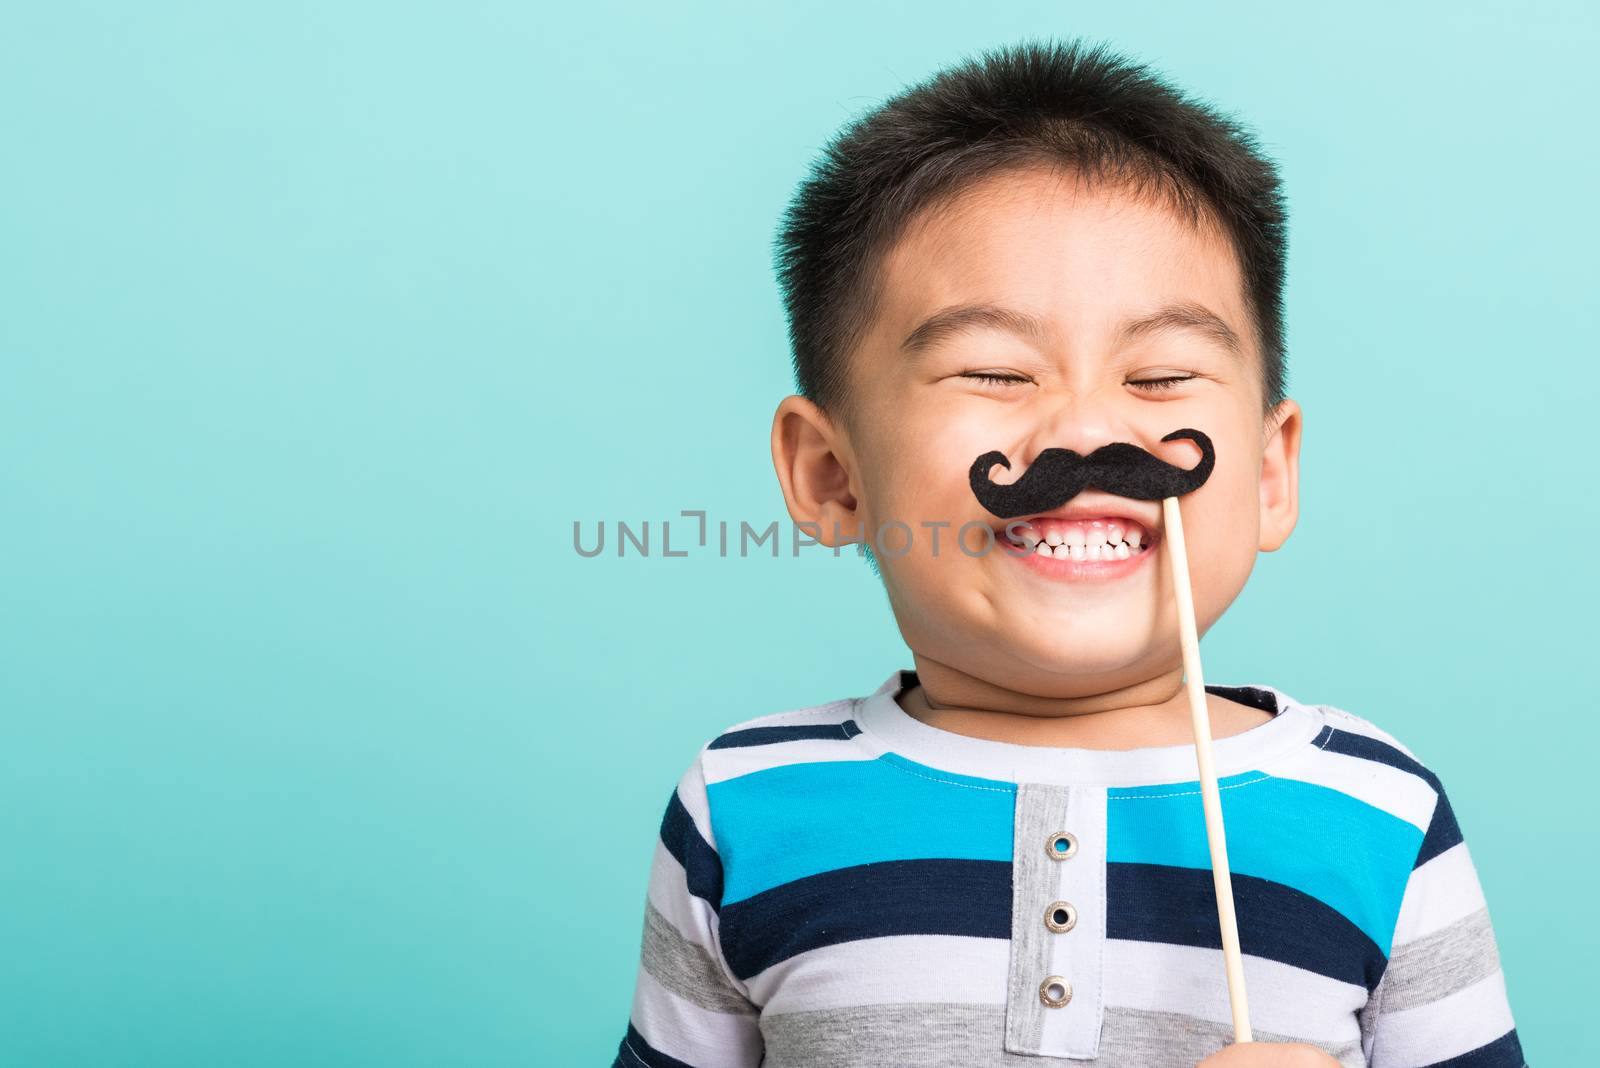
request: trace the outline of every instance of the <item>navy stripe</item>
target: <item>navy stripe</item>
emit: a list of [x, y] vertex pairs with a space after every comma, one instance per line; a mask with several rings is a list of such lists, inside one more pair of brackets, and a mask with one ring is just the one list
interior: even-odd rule
[[1462, 842], [1463, 837], [1449, 801], [1441, 787], [1439, 791], [1439, 799], [1427, 832], [1422, 843], [1414, 866], [1420, 866], [1446, 850]]
[[1526, 1068], [1526, 1060], [1515, 1028], [1499, 1039], [1470, 1052], [1442, 1061], [1431, 1064], [1426, 1068]]
[[1438, 796], [1437, 804], [1414, 865], [1419, 866], [1463, 840], [1459, 826], [1440, 780], [1432, 771], [1397, 748], [1378, 739], [1325, 727], [1313, 744], [1330, 751], [1373, 761], [1413, 774], [1427, 783]]
[[783, 960], [815, 948], [869, 938], [902, 935], [955, 935], [1009, 939], [1011, 932], [1012, 865], [1002, 861], [940, 859], [883, 861], [837, 869], [788, 882], [729, 905], [721, 914], [719, 933], [724, 956], [736, 977], [746, 979]]
[[694, 1066], [665, 1054], [651, 1046], [630, 1023], [627, 1029], [625, 1038], [619, 1046], [618, 1055], [611, 1068], [694, 1068]]
[[660, 834], [663, 844], [685, 869], [687, 886], [690, 893], [708, 902], [714, 910], [720, 910], [724, 883], [722, 863], [714, 848], [703, 838], [675, 789], [668, 804], [662, 821]]
[[1313, 744], [1332, 752], [1368, 759], [1415, 775], [1437, 788], [1438, 780], [1426, 767], [1396, 747], [1372, 737], [1325, 726]]
[[847, 740], [862, 732], [853, 719], [841, 723], [758, 727], [726, 732], [709, 743], [708, 749], [719, 749], [765, 745], [791, 741], [813, 739]]
[[[1336, 910], [1309, 895], [1277, 882], [1234, 872], [1232, 881], [1242, 952], [1290, 965], [1374, 991], [1387, 964], [1386, 956], [1364, 932]], [[1113, 862], [1107, 864], [1107, 937], [1218, 949], [1222, 948], [1211, 870], [1141, 863]]]

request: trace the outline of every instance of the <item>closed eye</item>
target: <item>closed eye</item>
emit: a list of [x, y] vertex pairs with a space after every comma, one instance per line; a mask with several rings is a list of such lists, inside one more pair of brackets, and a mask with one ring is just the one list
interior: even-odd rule
[[1181, 383], [1195, 379], [1197, 375], [1190, 374], [1181, 376], [1173, 376], [1155, 379], [1137, 380], [1130, 380], [1127, 384], [1152, 392], [1171, 389]]
[[993, 385], [1025, 384], [1032, 381], [1025, 376], [1010, 372], [986, 371], [976, 371], [962, 373], [960, 377]]

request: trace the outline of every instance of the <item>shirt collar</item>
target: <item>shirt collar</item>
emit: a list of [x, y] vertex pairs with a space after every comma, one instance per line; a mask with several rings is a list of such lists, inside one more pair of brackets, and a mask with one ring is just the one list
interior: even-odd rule
[[[1021, 745], [967, 736], [928, 725], [907, 714], [895, 701], [899, 692], [918, 683], [914, 671], [901, 670], [890, 676], [872, 695], [857, 700], [854, 717], [864, 736], [882, 749], [924, 765], [964, 775], [1008, 781], [1072, 785], [1134, 786], [1194, 781], [1198, 775], [1193, 744], [1113, 750]], [[1273, 719], [1245, 731], [1212, 742], [1214, 763], [1218, 777], [1259, 769], [1296, 748], [1311, 742], [1323, 727], [1323, 712], [1267, 684], [1241, 686], [1207, 686], [1206, 690], [1245, 703], [1276, 706]]]

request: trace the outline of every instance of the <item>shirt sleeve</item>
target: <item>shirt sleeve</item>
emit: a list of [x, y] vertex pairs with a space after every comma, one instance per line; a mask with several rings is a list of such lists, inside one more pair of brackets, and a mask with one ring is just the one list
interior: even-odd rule
[[1427, 775], [1437, 794], [1435, 810], [1407, 883], [1386, 970], [1361, 1017], [1364, 1045], [1371, 1068], [1525, 1068], [1526, 1064], [1510, 1010], [1496, 942], [1478, 875], [1442, 787], [1431, 773]]
[[656, 843], [645, 909], [641, 954], [630, 1020], [612, 1068], [756, 1068], [764, 1058], [757, 1009], [723, 958], [717, 933], [723, 886], [723, 867], [712, 838], [704, 777], [698, 760], [683, 777], [668, 802]]

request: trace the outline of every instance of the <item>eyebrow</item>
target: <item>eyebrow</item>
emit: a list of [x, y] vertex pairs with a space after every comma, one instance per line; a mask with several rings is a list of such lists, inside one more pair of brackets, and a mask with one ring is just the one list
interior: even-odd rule
[[1030, 314], [990, 304], [969, 304], [949, 307], [936, 312], [913, 330], [901, 344], [901, 350], [911, 355], [921, 353], [949, 337], [970, 329], [979, 328], [995, 329], [1015, 334], [1037, 343], [1043, 343], [1049, 332], [1043, 320]]
[[[912, 331], [901, 344], [902, 351], [913, 355], [923, 352], [952, 336], [970, 329], [993, 329], [1011, 333], [1042, 345], [1048, 337], [1049, 329], [1043, 319], [1027, 313], [991, 304], [968, 304], [948, 307], [931, 315]], [[1196, 331], [1211, 339], [1239, 359], [1244, 359], [1244, 348], [1236, 332], [1220, 316], [1198, 303], [1182, 302], [1166, 306], [1154, 312], [1126, 322], [1119, 331], [1119, 341], [1126, 343], [1151, 334], [1171, 330]]]
[[1119, 332], [1119, 339], [1125, 343], [1151, 334], [1171, 330], [1186, 330], [1200, 333], [1217, 343], [1238, 359], [1243, 360], [1245, 355], [1244, 347], [1235, 331], [1219, 316], [1199, 303], [1183, 302], [1166, 306], [1153, 313], [1125, 323]]

